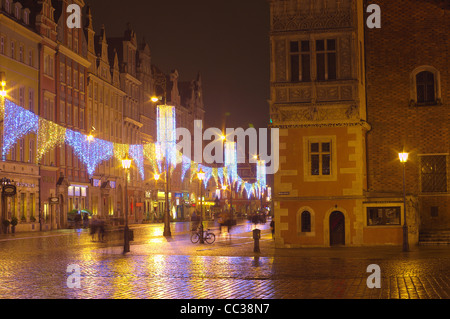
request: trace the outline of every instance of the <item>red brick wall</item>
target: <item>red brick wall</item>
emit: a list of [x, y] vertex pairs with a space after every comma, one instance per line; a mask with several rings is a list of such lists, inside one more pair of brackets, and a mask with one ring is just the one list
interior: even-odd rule
[[[410, 154], [410, 160], [407, 165], [407, 192], [413, 194], [420, 193], [420, 171], [418, 154], [449, 153], [450, 147], [450, 10], [445, 10], [438, 6], [439, 1], [407, 0], [366, 0], [366, 5], [374, 3], [380, 5], [382, 16], [382, 29], [366, 29], [367, 103], [368, 121], [372, 128], [367, 137], [368, 188], [370, 192], [389, 192], [402, 194], [402, 172], [397, 153], [405, 147]], [[440, 72], [442, 105], [418, 107], [410, 106], [411, 74], [414, 69], [424, 65], [432, 66]], [[440, 207], [440, 214], [445, 212], [450, 215], [448, 197], [441, 197], [435, 204]]]

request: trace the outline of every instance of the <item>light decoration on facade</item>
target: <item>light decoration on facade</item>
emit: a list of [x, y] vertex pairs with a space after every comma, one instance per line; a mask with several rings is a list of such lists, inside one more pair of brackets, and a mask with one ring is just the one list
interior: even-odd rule
[[230, 184], [235, 182], [237, 179], [238, 174], [237, 173], [237, 151], [236, 142], [225, 142], [225, 166], [227, 170], [228, 183]]
[[212, 167], [205, 166], [199, 163], [198, 168], [204, 172], [204, 175], [203, 182], [205, 186], [206, 187], [207, 187], [208, 183], [212, 176]]
[[93, 175], [98, 165], [102, 162], [111, 159], [114, 155], [114, 148], [113, 143], [98, 139], [95, 139], [91, 142], [87, 141], [86, 136], [78, 132], [67, 129], [66, 132], [66, 136], [65, 140], [67, 144], [73, 148], [74, 152], [81, 161], [81, 162], [85, 164], [89, 176]]
[[37, 137], [37, 143], [36, 162], [39, 162], [47, 152], [54, 148], [64, 146], [65, 140], [66, 128], [55, 123], [44, 119], [39, 117], [39, 127]]
[[238, 176], [236, 182], [236, 190], [240, 191], [239, 190], [241, 189], [244, 182], [240, 176]]
[[225, 166], [217, 168], [213, 168], [196, 163], [176, 149], [176, 133], [175, 108], [171, 106], [159, 106], [158, 111], [158, 142], [139, 145], [118, 144], [94, 138], [72, 130], [67, 129], [53, 122], [44, 119], [4, 98], [4, 114], [3, 156], [7, 155], [9, 151], [18, 140], [31, 133], [36, 133], [38, 137], [37, 158], [41, 159], [46, 152], [65, 143], [73, 148], [74, 152], [85, 165], [91, 177], [99, 164], [114, 157], [120, 161], [128, 154], [135, 160], [141, 176], [144, 180], [144, 157], [149, 160], [155, 174], [163, 171], [161, 165], [165, 158], [172, 171], [180, 163], [182, 167], [181, 173], [182, 181], [190, 169], [190, 183], [200, 167], [205, 173], [205, 187], [208, 183], [212, 176], [217, 184], [236, 184], [235, 190], [242, 193], [245, 189], [249, 198], [257, 191], [260, 197], [266, 186], [266, 170], [264, 161], [258, 161], [257, 182], [252, 184], [244, 181], [237, 173], [237, 154], [235, 142], [225, 142]]
[[267, 183], [266, 176], [266, 164], [265, 160], [258, 160], [257, 163], [257, 184], [258, 196], [260, 198], [262, 197], [266, 188]]
[[113, 143], [113, 147], [114, 157], [120, 162], [124, 159], [129, 152], [129, 147], [131, 147], [127, 144]]
[[191, 162], [191, 167], [190, 178], [190, 182], [191, 184], [193, 179], [196, 175], [198, 170], [199, 164], [195, 162]]
[[136, 167], [137, 167], [140, 174], [142, 180], [146, 179], [145, 178], [144, 166], [144, 162], [143, 145], [130, 145], [129, 148], [129, 155], [131, 156], [135, 163]]
[[176, 147], [176, 112], [174, 106], [164, 105], [158, 105], [157, 110], [157, 139], [160, 150], [161, 155], [165, 158], [165, 164], [175, 167], [177, 162], [176, 155], [177, 148]]
[[4, 124], [3, 143], [2, 156], [5, 157], [13, 146], [18, 140], [31, 133], [38, 134], [39, 124], [39, 117], [35, 114], [18, 106], [9, 100], [5, 99], [4, 116]]
[[155, 144], [153, 143], [148, 143], [143, 145], [143, 153], [144, 157], [148, 160], [153, 170], [153, 172], [159, 172], [158, 168], [157, 167], [157, 163], [155, 151]]
[[246, 192], [248, 200], [249, 199], [250, 199], [254, 191], [254, 184], [250, 183], [246, 183], [248, 182], [244, 183], [244, 188]]
[[192, 162], [190, 158], [186, 156], [183, 155], [182, 158], [182, 167], [181, 180], [183, 181], [186, 175], [187, 171], [191, 168], [191, 164]]

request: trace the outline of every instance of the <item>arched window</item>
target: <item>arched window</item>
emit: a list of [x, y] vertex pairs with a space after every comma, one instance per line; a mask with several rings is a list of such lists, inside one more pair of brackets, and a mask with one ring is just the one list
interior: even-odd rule
[[428, 71], [424, 71], [417, 74], [416, 77], [417, 102], [418, 103], [432, 103], [436, 101], [435, 86], [435, 77], [433, 73]]
[[303, 211], [301, 215], [301, 232], [311, 232], [311, 216], [310, 212], [307, 211]]
[[411, 77], [411, 106], [418, 106], [437, 105], [441, 104], [440, 77], [439, 71], [430, 66], [422, 66], [417, 68], [412, 72]]

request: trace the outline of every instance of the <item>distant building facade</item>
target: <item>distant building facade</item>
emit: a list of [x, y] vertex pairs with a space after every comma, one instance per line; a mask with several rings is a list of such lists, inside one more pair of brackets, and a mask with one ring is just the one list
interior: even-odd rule
[[[127, 26], [122, 37], [107, 37], [104, 26], [97, 35], [93, 28], [93, 14], [82, 0], [37, 1], [25, 0], [20, 1], [2, 0], [0, 4], [0, 72], [5, 75], [8, 93], [6, 98], [46, 119], [78, 132], [118, 144], [140, 144], [156, 142], [156, 104], [150, 101], [157, 88], [149, 45], [144, 41], [139, 42], [131, 24]], [[2, 219], [9, 219], [13, 216], [19, 217], [20, 223], [17, 230], [48, 230], [68, 227], [68, 213], [73, 210], [90, 210], [96, 217], [123, 220], [125, 209], [125, 196], [128, 196], [130, 222], [155, 221], [162, 216], [160, 187], [152, 177], [150, 163], [145, 159], [145, 176], [134, 165], [130, 171], [127, 195], [125, 191], [125, 174], [118, 159], [114, 158], [99, 165], [93, 176], [89, 176], [85, 166], [77, 157], [69, 145], [58, 146], [47, 154], [36, 164], [37, 138], [33, 133], [21, 139], [1, 162], [2, 176], [15, 181], [19, 191], [17, 196], [8, 199], [7, 209], [2, 209]], [[193, 125], [194, 120], [204, 120], [203, 90], [200, 77], [186, 84], [180, 83], [181, 92], [177, 92], [178, 72], [176, 76], [168, 75], [172, 98], [167, 101], [177, 106], [178, 125]], [[190, 207], [192, 194], [188, 175], [187, 182], [181, 183], [174, 177], [169, 188], [174, 195], [171, 201], [173, 216], [187, 218], [189, 214], [182, 214], [183, 206]], [[73, 2], [83, 8], [83, 27], [71, 29], [66, 26], [68, 15], [65, 8]], [[185, 194], [178, 200], [174, 200], [180, 194]]]
[[[273, 0], [271, 4], [271, 96], [270, 107], [273, 126], [280, 128], [280, 169], [274, 178], [274, 203], [276, 230], [276, 242], [279, 247], [323, 246], [344, 245], [348, 246], [402, 244], [402, 228], [406, 209], [408, 230], [410, 244], [418, 244], [420, 230], [447, 228], [450, 214], [448, 202], [449, 113], [448, 102], [449, 87], [447, 79], [449, 38], [448, 5], [443, 1], [420, 1], [413, 5], [408, 1], [377, 1], [382, 10], [382, 29], [370, 29], [366, 27], [366, 8], [370, 1], [354, 0], [333, 1]], [[403, 206], [402, 168], [397, 155], [404, 150], [411, 154], [406, 167], [406, 207]]]

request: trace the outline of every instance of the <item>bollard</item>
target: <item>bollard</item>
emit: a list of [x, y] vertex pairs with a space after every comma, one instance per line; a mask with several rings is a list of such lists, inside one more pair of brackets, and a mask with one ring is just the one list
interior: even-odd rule
[[260, 252], [259, 241], [261, 237], [261, 230], [257, 229], [255, 229], [253, 230], [254, 248], [254, 252], [258, 253]]

